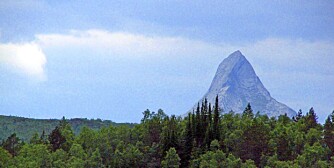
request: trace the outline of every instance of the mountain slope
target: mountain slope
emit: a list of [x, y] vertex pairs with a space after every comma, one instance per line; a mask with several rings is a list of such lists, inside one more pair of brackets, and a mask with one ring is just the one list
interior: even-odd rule
[[219, 104], [225, 113], [231, 110], [237, 113], [241, 113], [244, 109], [248, 103], [250, 103], [254, 112], [260, 111], [260, 114], [266, 114], [269, 116], [277, 116], [282, 115], [286, 113], [290, 117], [294, 116], [296, 112], [284, 104], [280, 103], [270, 96], [270, 94], [264, 86], [256, 74], [252, 66], [245, 57], [240, 51], [236, 51], [227, 57], [219, 66], [209, 89], [201, 101], [205, 98], [207, 98], [209, 102], [213, 103], [217, 94], [219, 97]]

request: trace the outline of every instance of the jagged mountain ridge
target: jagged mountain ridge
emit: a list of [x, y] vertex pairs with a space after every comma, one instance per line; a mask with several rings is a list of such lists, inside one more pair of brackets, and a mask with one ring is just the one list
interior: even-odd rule
[[250, 103], [255, 114], [258, 110], [262, 114], [266, 114], [271, 117], [272, 116], [278, 116], [286, 113], [289, 117], [295, 116], [296, 112], [286, 105], [275, 100], [264, 86], [255, 72], [252, 66], [242, 53], [240, 51], [236, 51], [229, 55], [219, 66], [209, 89], [207, 93], [203, 97], [200, 102], [205, 98], [212, 104], [214, 103], [216, 95], [218, 95], [219, 99], [219, 104], [223, 112], [228, 112], [232, 110], [237, 113], [242, 113], [248, 103]]

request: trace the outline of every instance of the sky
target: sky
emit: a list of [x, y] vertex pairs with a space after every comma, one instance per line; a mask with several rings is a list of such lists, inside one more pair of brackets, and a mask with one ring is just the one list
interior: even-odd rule
[[246, 56], [264, 85], [275, 99], [286, 104], [297, 111], [301, 108], [305, 115], [312, 106], [319, 117], [319, 122], [323, 122], [334, 109], [334, 2], [329, 0], [289, 1], [174, 1], [159, 1], [155, 0], [139, 1], [100, 1], [68, 1], [24, 0], [20, 1], [0, 0], [0, 114], [36, 118], [97, 118], [111, 120], [117, 122], [140, 122], [144, 110], [156, 111], [160, 108], [170, 115], [174, 114], [178, 115], [186, 113], [207, 91], [217, 68], [221, 61], [234, 51], [239, 50]]

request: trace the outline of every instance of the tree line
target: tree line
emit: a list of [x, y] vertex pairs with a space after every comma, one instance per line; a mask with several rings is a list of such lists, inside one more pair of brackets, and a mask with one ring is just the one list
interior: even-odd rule
[[84, 126], [76, 136], [67, 120], [64, 117], [49, 135], [44, 132], [35, 134], [29, 141], [24, 142], [14, 133], [0, 144], [0, 167], [85, 167], [89, 168], [102, 167], [230, 167], [278, 167], [334, 167], [334, 112], [329, 115], [324, 125], [318, 124], [316, 113], [312, 107], [304, 116], [301, 110], [292, 119], [285, 115], [270, 118], [266, 115], [260, 115], [259, 112], [254, 113], [249, 103], [242, 114], [232, 112], [222, 112], [219, 107], [218, 95], [215, 102], [212, 106], [206, 99], [198, 104], [196, 109], [183, 118], [174, 115], [168, 116], [160, 108], [156, 113], [149, 110], [143, 111], [143, 117], [140, 123], [132, 127], [126, 126], [110, 126], [95, 130]]

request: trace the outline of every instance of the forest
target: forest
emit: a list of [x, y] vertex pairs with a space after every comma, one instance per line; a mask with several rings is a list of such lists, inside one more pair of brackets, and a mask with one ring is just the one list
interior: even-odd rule
[[45, 167], [76, 167], [80, 168], [111, 167], [123, 168], [128, 167], [193, 167], [197, 168], [226, 167], [236, 168], [275, 167], [279, 168], [334, 167], [334, 110], [328, 117], [324, 125], [318, 124], [316, 113], [312, 107], [305, 115], [300, 109], [296, 116], [290, 118], [286, 115], [270, 118], [266, 115], [262, 115], [258, 112], [253, 112], [251, 104], [247, 105], [243, 113], [225, 112], [221, 111], [218, 105], [218, 96], [212, 105], [205, 100], [199, 103], [194, 111], [184, 117], [172, 115], [168, 116], [160, 108], [156, 113], [149, 110], [143, 111], [143, 117], [140, 123], [133, 125], [105, 126], [98, 129], [93, 129], [86, 126], [82, 127], [79, 133], [75, 134], [68, 120], [64, 118], [59, 122], [49, 134], [42, 132], [36, 133], [28, 140], [22, 140], [14, 132], [2, 141], [0, 147], [0, 167], [22, 167], [26, 168]]
[[[50, 134], [53, 129], [59, 124], [60, 120], [58, 119], [38, 119], [28, 118], [13, 116], [8, 116], [0, 115], [0, 141], [4, 140], [12, 134], [15, 133], [17, 137], [24, 141], [29, 141], [33, 137], [35, 133], [40, 133], [44, 132], [46, 134]], [[97, 119], [77, 118], [73, 118], [66, 121], [70, 124], [70, 125], [75, 135], [79, 134], [81, 129], [85, 126], [94, 130], [102, 129], [102, 127], [117, 126], [127, 126], [132, 127], [135, 125], [132, 123], [116, 123], [112, 121], [108, 120]]]

